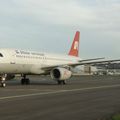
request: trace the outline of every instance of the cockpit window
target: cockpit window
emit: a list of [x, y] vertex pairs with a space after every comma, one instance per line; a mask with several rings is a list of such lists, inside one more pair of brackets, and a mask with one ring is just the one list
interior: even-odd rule
[[3, 55], [4, 54], [0, 53], [0, 57], [3, 57]]

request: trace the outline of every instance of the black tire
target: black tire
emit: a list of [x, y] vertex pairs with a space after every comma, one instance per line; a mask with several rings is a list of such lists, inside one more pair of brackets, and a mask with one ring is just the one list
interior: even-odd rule
[[25, 79], [21, 79], [21, 85], [24, 85], [25, 83]]
[[1, 87], [4, 87], [2, 88], [6, 87], [6, 83], [4, 81], [2, 84], [1, 82]]
[[29, 85], [30, 84], [30, 80], [28, 79], [26, 79], [25, 82], [26, 85]]
[[64, 86], [66, 83], [66, 81], [64, 80], [62, 82]]
[[60, 84], [61, 86], [61, 81], [60, 80], [57, 81], [59, 86]]
[[58, 80], [57, 83], [58, 81], [58, 85], [65, 85], [66, 83], [66, 81], [64, 80]]

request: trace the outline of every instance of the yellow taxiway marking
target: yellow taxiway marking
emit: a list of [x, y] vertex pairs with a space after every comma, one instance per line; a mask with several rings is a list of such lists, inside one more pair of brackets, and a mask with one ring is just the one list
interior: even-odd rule
[[82, 91], [91, 90], [100, 89], [113, 88], [120, 87], [120, 84], [118, 84], [116, 85], [102, 86], [96, 87], [92, 87], [77, 89], [64, 90], [52, 91], [48, 92], [36, 93], [31, 94], [19, 95], [12, 96], [0, 97], [0, 100], [10, 99], [17, 98], [29, 97], [36, 96], [47, 95], [60, 93], [73, 92]]

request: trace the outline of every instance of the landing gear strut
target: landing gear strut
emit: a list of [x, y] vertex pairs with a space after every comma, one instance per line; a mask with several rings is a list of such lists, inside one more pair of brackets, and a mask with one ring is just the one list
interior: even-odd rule
[[29, 85], [30, 83], [30, 82], [29, 78], [26, 78], [26, 75], [23, 75], [23, 78], [21, 80], [21, 84], [24, 85]]

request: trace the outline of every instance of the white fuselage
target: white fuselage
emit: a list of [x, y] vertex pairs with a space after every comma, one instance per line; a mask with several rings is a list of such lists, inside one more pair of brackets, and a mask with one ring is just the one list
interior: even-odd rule
[[20, 50], [12, 49], [0, 49], [0, 74], [8, 73], [19, 74], [41, 74], [45, 72], [45, 71], [41, 69], [41, 68], [45, 67], [43, 68], [51, 66], [58, 65], [58, 66], [66, 64], [75, 63], [77, 62], [79, 58], [65, 55], [50, 54], [37, 52], [31, 51]]

